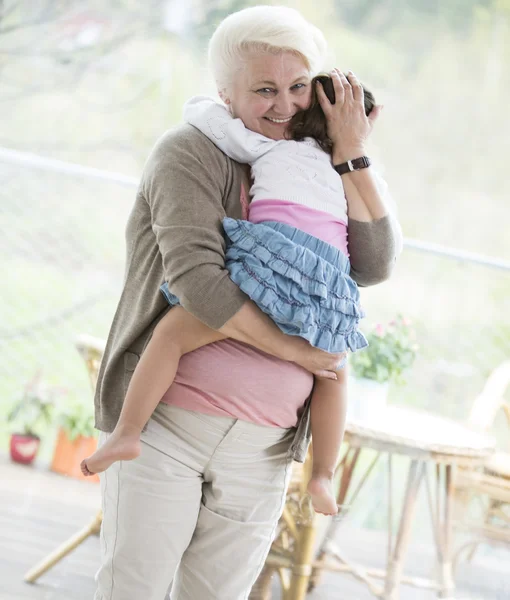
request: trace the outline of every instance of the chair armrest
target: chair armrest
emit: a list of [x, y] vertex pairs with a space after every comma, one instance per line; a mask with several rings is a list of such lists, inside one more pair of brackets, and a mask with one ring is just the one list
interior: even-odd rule
[[85, 363], [93, 390], [95, 389], [100, 365], [106, 345], [106, 341], [86, 334], [82, 334], [76, 338], [75, 346]]
[[92, 351], [98, 354], [103, 355], [106, 345], [106, 340], [99, 338], [86, 334], [82, 334], [77, 337], [75, 343], [77, 348], [81, 353], [85, 350]]
[[510, 427], [510, 407], [507, 403], [503, 402], [501, 405], [501, 407], [506, 416], [509, 427]]

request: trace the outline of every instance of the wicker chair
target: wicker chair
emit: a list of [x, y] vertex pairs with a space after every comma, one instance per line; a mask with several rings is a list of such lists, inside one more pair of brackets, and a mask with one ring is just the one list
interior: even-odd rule
[[[92, 535], [99, 535], [102, 519], [102, 512], [99, 510], [90, 523], [85, 526], [46, 557], [33, 567], [25, 574], [24, 579], [27, 583], [35, 583], [40, 577]], [[104, 341], [87, 335], [83, 335], [78, 338], [76, 342], [77, 349], [85, 362], [93, 389], [95, 390], [100, 362], [104, 351], [105, 345]]]
[[[468, 532], [471, 539], [460, 547], [455, 558], [455, 565], [464, 554], [471, 561], [478, 546], [483, 543], [501, 543], [510, 544], [510, 442], [507, 452], [500, 451], [493, 454], [481, 470], [473, 470], [459, 469], [456, 482], [459, 505], [463, 509], [456, 524], [458, 528]], [[510, 405], [504, 401], [504, 393], [510, 382], [510, 361], [506, 361], [493, 371], [487, 381], [480, 395], [476, 398], [468, 420], [471, 427], [479, 431], [487, 431], [492, 425], [499, 412], [503, 411], [510, 429]], [[482, 503], [484, 513], [482, 519], [473, 520], [469, 514], [475, 502]]]

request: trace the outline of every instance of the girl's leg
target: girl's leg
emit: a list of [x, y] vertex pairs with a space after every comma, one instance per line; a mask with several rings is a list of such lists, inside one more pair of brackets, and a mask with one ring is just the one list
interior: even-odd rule
[[312, 477], [308, 485], [308, 491], [311, 497], [313, 506], [316, 512], [328, 515], [336, 514], [338, 510], [335, 493], [333, 487], [333, 479], [345, 428], [345, 423], [347, 403], [347, 374], [345, 368], [337, 371], [337, 380], [316, 379], [311, 404], [311, 418], [313, 461]]
[[222, 334], [209, 328], [181, 307], [177, 306], [171, 309], [158, 324], [132, 376], [117, 425], [105, 444], [92, 455], [81, 462], [81, 469], [85, 476], [104, 471], [114, 462], [120, 460], [132, 460], [140, 454], [140, 434], [163, 396], [173, 382], [181, 356], [203, 346], [225, 338]]

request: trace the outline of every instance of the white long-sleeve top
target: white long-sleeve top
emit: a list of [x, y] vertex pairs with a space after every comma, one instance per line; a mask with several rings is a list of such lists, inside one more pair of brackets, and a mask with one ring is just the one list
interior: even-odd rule
[[246, 128], [241, 119], [232, 117], [227, 108], [208, 96], [195, 96], [184, 105], [184, 120], [200, 130], [226, 154], [237, 162], [250, 164], [254, 181], [250, 193], [252, 204], [260, 200], [282, 200], [302, 205], [309, 208], [325, 212], [347, 223], [347, 205], [341, 177], [332, 167], [331, 156], [320, 148], [316, 141], [311, 138], [298, 142], [291, 140], [273, 140]]

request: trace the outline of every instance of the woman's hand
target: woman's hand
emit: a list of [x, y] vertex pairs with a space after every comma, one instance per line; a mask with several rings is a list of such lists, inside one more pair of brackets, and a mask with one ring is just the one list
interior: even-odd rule
[[335, 94], [335, 103], [331, 104], [319, 82], [317, 86], [317, 93], [320, 104], [327, 120], [328, 128], [328, 135], [333, 143], [333, 164], [339, 164], [365, 155], [365, 145], [374, 123], [381, 111], [382, 106], [375, 106], [368, 117], [365, 114], [363, 89], [357, 77], [349, 70], [347, 78], [339, 69], [334, 69], [331, 73]]
[[337, 379], [336, 370], [345, 362], [346, 352], [333, 354], [316, 348], [310, 345], [307, 341], [302, 338], [296, 337], [293, 341], [293, 355], [291, 360], [305, 369], [314, 375], [318, 377], [329, 379]]

